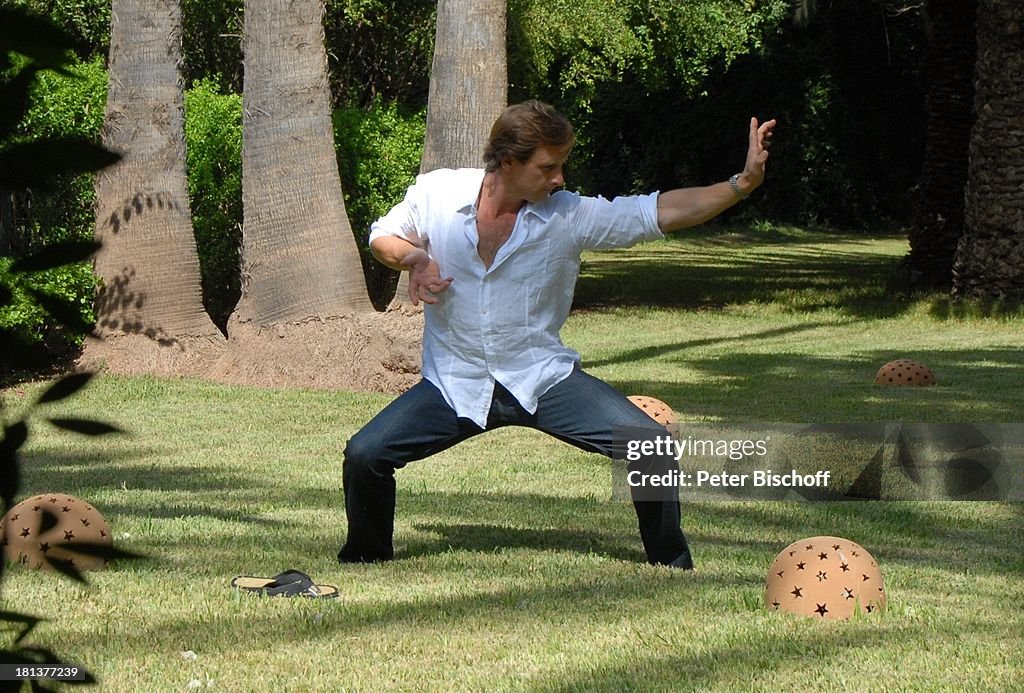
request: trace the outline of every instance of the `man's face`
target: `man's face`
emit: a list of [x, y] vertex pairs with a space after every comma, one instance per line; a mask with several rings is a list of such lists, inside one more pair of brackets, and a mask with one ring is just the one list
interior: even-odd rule
[[521, 198], [533, 203], [539, 202], [564, 185], [563, 166], [571, 150], [571, 145], [558, 146], [554, 145], [540, 145], [527, 162], [508, 161], [503, 165], [506, 179]]

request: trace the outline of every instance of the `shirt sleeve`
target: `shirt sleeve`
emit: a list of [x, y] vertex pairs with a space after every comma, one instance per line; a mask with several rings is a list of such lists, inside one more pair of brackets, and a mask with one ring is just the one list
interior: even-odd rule
[[369, 242], [384, 236], [395, 236], [406, 240], [418, 247], [425, 247], [426, 235], [420, 232], [421, 225], [419, 221], [419, 192], [416, 184], [409, 187], [403, 200], [392, 208], [387, 214], [371, 224]]
[[643, 242], [665, 238], [657, 224], [657, 192], [648, 195], [636, 196], [623, 196], [608, 200], [602, 197], [580, 197], [573, 219], [574, 230], [583, 249], [604, 249], [628, 247]]

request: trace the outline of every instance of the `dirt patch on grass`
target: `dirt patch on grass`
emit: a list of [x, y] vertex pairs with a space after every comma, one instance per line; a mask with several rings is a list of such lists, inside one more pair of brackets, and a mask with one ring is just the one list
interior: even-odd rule
[[126, 374], [198, 377], [219, 382], [265, 387], [291, 387], [401, 393], [419, 381], [423, 319], [421, 312], [409, 310], [392, 310], [382, 313], [363, 313], [330, 318], [311, 318], [300, 322], [261, 326], [231, 318], [228, 327], [229, 339], [199, 338], [152, 339], [143, 335], [118, 334], [89, 339], [78, 364], [80, 368]]

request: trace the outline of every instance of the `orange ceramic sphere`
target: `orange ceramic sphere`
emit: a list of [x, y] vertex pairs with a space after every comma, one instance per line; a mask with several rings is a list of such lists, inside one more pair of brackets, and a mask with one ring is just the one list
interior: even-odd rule
[[766, 608], [825, 619], [849, 619], [855, 612], [868, 613], [884, 610], [887, 599], [880, 569], [871, 554], [861, 546], [847, 539], [829, 536], [818, 536], [794, 542], [777, 555], [768, 573], [765, 594]]
[[898, 359], [890, 362], [882, 366], [877, 373], [875, 379], [876, 384], [888, 386], [926, 386], [935, 385], [937, 381], [931, 369], [922, 363], [907, 359]]
[[[25, 500], [13, 507], [3, 518], [0, 543], [8, 560], [35, 569], [50, 569], [50, 562], [63, 563], [79, 570], [98, 570], [106, 566], [106, 559], [73, 551], [76, 544], [96, 544], [112, 546], [112, 538], [109, 526], [98, 510], [80, 499], [64, 494], [43, 494]], [[56, 523], [45, 529], [44, 517], [47, 513], [51, 514]]]

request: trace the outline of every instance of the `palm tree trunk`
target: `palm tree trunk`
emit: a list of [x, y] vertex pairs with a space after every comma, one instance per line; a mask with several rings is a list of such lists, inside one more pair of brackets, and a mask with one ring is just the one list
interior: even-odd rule
[[284, 4], [269, 0], [246, 0], [243, 114], [243, 293], [235, 312], [235, 319], [263, 326], [372, 311], [358, 253], [345, 209], [334, 148], [323, 24], [324, 0], [293, 0]]
[[931, 0], [924, 6], [929, 38], [924, 76], [927, 82], [926, 106], [927, 110], [926, 145], [922, 173], [914, 206], [912, 227], [909, 236], [911, 250], [901, 267], [912, 285], [949, 289], [952, 284], [952, 269], [957, 246], [964, 228], [964, 192], [967, 178], [969, 141], [973, 119], [973, 83], [976, 52], [975, 20], [977, 13], [977, 0]]
[[[429, 88], [424, 154], [421, 161], [421, 173], [441, 168], [480, 167], [491, 127], [507, 103], [506, 12], [506, 0], [438, 0], [435, 42]], [[408, 301], [408, 275], [402, 274], [391, 307], [404, 306]]]
[[958, 246], [954, 271], [954, 294], [961, 296], [1024, 300], [1024, 120], [1024, 5], [1018, 0], [979, 0], [975, 102], [976, 122], [972, 133], [965, 207], [965, 233]]
[[123, 153], [122, 161], [98, 174], [96, 236], [104, 245], [96, 257], [96, 271], [104, 283], [97, 301], [98, 333], [107, 335], [140, 334], [167, 344], [185, 337], [218, 337], [222, 336], [203, 308], [198, 257], [192, 226], [186, 180], [182, 83], [179, 68], [181, 52], [181, 0], [113, 0], [112, 8], [108, 98], [102, 139], [105, 147]]
[[491, 127], [507, 103], [506, 16], [506, 0], [438, 0], [436, 34], [429, 89], [425, 144], [420, 171], [425, 172], [438, 168], [480, 167]]

